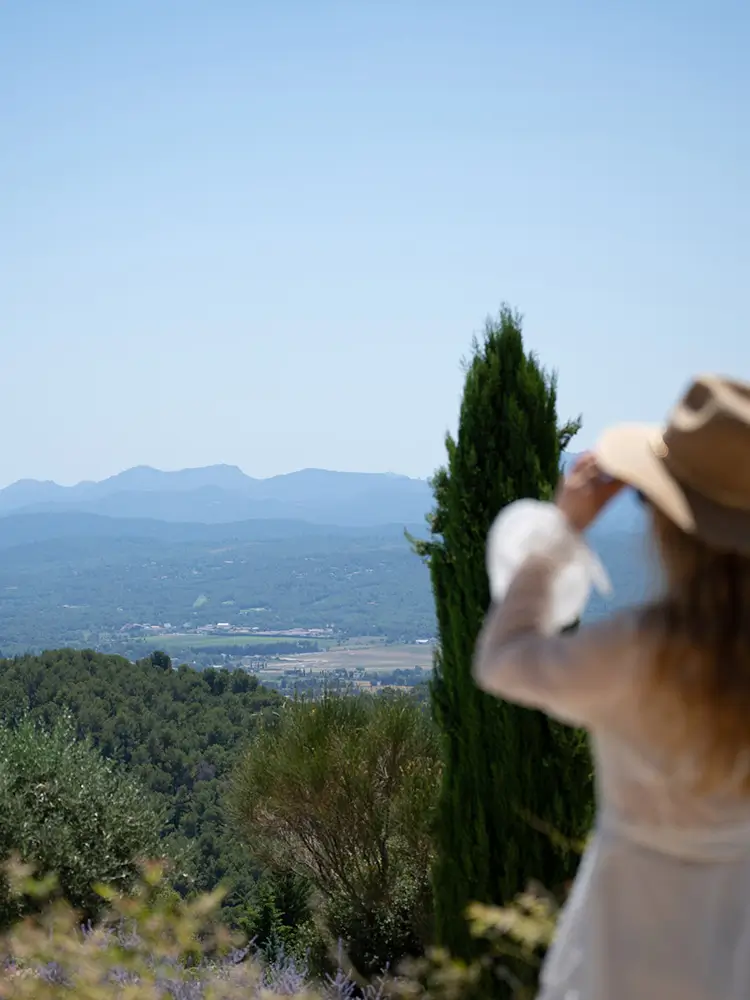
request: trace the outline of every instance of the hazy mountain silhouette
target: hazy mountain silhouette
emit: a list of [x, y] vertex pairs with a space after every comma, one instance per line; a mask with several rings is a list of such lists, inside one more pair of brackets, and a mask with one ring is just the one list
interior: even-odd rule
[[97, 498], [123, 492], [187, 492], [208, 487], [240, 491], [251, 488], [254, 483], [261, 482], [245, 475], [239, 467], [227, 465], [215, 465], [201, 468], [192, 468], [169, 472], [162, 471], [148, 466], [138, 466], [124, 471], [99, 482], [85, 482], [71, 488], [75, 494], [92, 498]]
[[136, 467], [99, 482], [83, 482], [71, 487], [31, 480], [18, 481], [0, 492], [0, 514], [74, 511], [120, 518], [147, 518], [156, 520], [207, 523], [225, 523], [252, 519], [301, 520], [319, 524], [361, 526], [395, 523], [421, 523], [433, 504], [427, 481], [392, 475], [345, 473], [311, 469], [262, 480], [249, 477], [235, 466], [219, 465], [204, 468], [165, 472], [147, 467]]
[[[49, 481], [21, 480], [0, 491], [0, 516], [19, 514], [82, 513], [120, 519], [140, 519], [201, 524], [225, 524], [251, 520], [300, 521], [318, 525], [364, 527], [394, 524], [421, 524], [434, 504], [428, 481], [390, 474], [354, 473], [309, 469], [265, 479], [253, 479], [236, 466], [219, 465], [167, 472], [140, 465], [98, 482], [83, 482], [68, 488]], [[629, 491], [607, 510], [598, 529], [603, 532], [639, 530], [643, 522], [642, 512]]]

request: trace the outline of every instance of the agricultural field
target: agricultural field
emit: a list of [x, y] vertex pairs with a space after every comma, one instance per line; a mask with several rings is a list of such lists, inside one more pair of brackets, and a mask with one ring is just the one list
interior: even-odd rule
[[311, 670], [314, 672], [344, 670], [364, 670], [368, 672], [392, 672], [396, 670], [409, 670], [418, 667], [428, 670], [432, 668], [433, 645], [401, 644], [381, 645], [373, 647], [334, 647], [324, 652], [316, 653], [292, 655], [279, 658], [279, 662]]
[[397, 672], [421, 670], [427, 673], [432, 669], [433, 645], [401, 644], [385, 645], [381, 643], [377, 646], [343, 647], [333, 647], [321, 652], [284, 655], [267, 660], [259, 672], [259, 677], [263, 682], [272, 686], [278, 685], [282, 678], [301, 674], [322, 679], [327, 675], [333, 677], [345, 675], [353, 679], [368, 680], [393, 675]]

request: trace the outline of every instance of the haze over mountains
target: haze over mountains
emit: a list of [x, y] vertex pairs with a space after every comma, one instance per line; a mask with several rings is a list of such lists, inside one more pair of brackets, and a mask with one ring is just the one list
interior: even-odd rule
[[[120, 519], [136, 519], [216, 525], [255, 520], [286, 522], [292, 521], [318, 525], [361, 528], [393, 524], [409, 525], [423, 524], [426, 513], [432, 508], [432, 495], [428, 481], [396, 475], [371, 473], [351, 473], [309, 469], [265, 479], [251, 478], [236, 466], [217, 465], [208, 467], [166, 472], [144, 466], [132, 468], [99, 482], [85, 481], [67, 488], [50, 481], [21, 480], [0, 491], [0, 517], [15, 514], [88, 514]], [[638, 507], [627, 494], [607, 512], [598, 531], [638, 530], [642, 520]]]
[[427, 481], [386, 474], [347, 473], [310, 469], [262, 480], [249, 477], [236, 466], [219, 465], [167, 473], [148, 467], [136, 467], [99, 482], [83, 482], [71, 487], [64, 487], [50, 481], [21, 480], [0, 491], [0, 514], [67, 512], [96, 514], [120, 518], [146, 518], [166, 521], [217, 524], [256, 519], [291, 520], [320, 524], [361, 527], [392, 523], [422, 523], [431, 505], [431, 492]]

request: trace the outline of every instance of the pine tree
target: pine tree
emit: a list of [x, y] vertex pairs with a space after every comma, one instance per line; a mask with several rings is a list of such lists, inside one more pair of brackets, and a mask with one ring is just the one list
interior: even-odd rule
[[582, 837], [590, 821], [592, 804], [591, 769], [584, 738], [537, 713], [486, 696], [473, 685], [471, 666], [474, 647], [490, 599], [484, 560], [487, 533], [498, 510], [519, 497], [550, 498], [558, 477], [561, 450], [580, 427], [578, 421], [559, 428], [556, 411], [556, 377], [545, 372], [534, 355], [524, 352], [520, 315], [503, 306], [496, 321], [488, 320], [482, 340], [475, 340], [468, 364], [457, 437], [447, 436], [447, 463], [433, 478], [435, 509], [430, 520], [430, 540], [416, 547], [429, 563], [437, 616], [439, 641], [431, 693], [433, 708], [443, 738], [444, 772], [436, 830], [438, 860], [434, 874], [437, 939], [454, 954], [468, 958], [474, 952], [464, 915], [470, 902], [508, 902], [534, 878], [552, 890], [572, 875], [578, 855], [560, 844], [550, 830], [572, 837]]

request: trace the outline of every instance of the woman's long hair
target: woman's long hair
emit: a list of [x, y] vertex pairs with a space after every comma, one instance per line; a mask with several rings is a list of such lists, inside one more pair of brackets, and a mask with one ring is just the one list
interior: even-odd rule
[[699, 752], [700, 785], [714, 788], [735, 777], [742, 791], [750, 795], [750, 740], [750, 558], [713, 549], [678, 528], [656, 509], [652, 509], [653, 532], [661, 559], [665, 586], [663, 597], [647, 610], [647, 620], [655, 627], [656, 649], [652, 670], [652, 694], [666, 696], [655, 699], [664, 710], [665, 729], [671, 729], [678, 743], [695, 748]]

